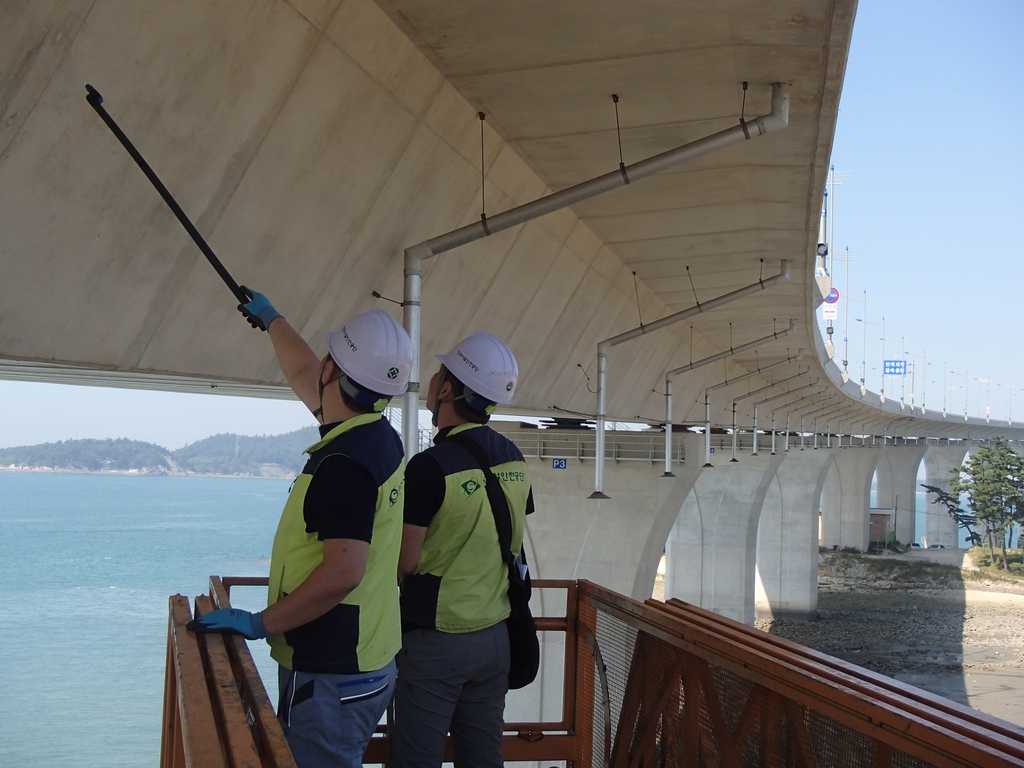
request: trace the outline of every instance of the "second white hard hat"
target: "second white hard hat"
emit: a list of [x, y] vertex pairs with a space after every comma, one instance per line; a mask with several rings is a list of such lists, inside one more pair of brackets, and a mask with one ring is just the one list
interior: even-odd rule
[[497, 337], [485, 332], [475, 332], [458, 343], [447, 355], [435, 355], [452, 374], [470, 390], [486, 400], [506, 406], [512, 402], [518, 376], [518, 369], [516, 359], [506, 344]]
[[338, 332], [327, 332], [327, 343], [332, 358], [349, 379], [361, 387], [376, 393], [390, 397], [404, 393], [408, 388], [412, 365], [412, 346], [408, 335], [403, 327], [389, 314], [383, 310], [376, 308], [350, 318]]

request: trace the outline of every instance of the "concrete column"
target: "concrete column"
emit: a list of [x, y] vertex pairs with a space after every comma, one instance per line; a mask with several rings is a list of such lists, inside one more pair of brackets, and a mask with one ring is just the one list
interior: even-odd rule
[[821, 545], [827, 548], [835, 546], [855, 548], [865, 552], [869, 545], [869, 516], [870, 484], [882, 450], [866, 447], [846, 447], [835, 452], [833, 465], [829, 468], [822, 493], [822, 534]]
[[[605, 490], [612, 498], [605, 500], [587, 499], [593, 488], [593, 462], [570, 459], [565, 470], [555, 470], [550, 459], [527, 458], [533, 484], [536, 512], [527, 518], [526, 543], [533, 579], [587, 579], [640, 600], [650, 599], [666, 538], [688, 493], [703, 469], [703, 437], [692, 433], [683, 437], [684, 465], [672, 467], [677, 477], [663, 479], [661, 462], [628, 461], [608, 462], [605, 472]], [[510, 691], [506, 702], [506, 719], [519, 721], [552, 720], [559, 718], [562, 702], [564, 634], [541, 633], [541, 666], [536, 683], [521, 690]], [[538, 592], [534, 594], [534, 611], [548, 615], [564, 615], [564, 591]], [[516, 430], [501, 429], [517, 440]]]
[[527, 520], [527, 544], [533, 577], [540, 579], [587, 579], [640, 600], [650, 599], [666, 539], [684, 501], [702, 470], [703, 448], [701, 435], [689, 434], [683, 438], [685, 462], [681, 467], [674, 467], [675, 478], [662, 478], [660, 466], [634, 461], [606, 464], [605, 491], [611, 498], [603, 500], [588, 499], [593, 481], [593, 464], [570, 460], [567, 470], [553, 470], [550, 461], [528, 460], [537, 511]]
[[[966, 457], [968, 449], [966, 444], [958, 444], [939, 446], [928, 446], [924, 456], [926, 475], [926, 484], [938, 487], [945, 491], [949, 492], [950, 470], [954, 467], [960, 465]], [[926, 511], [926, 528], [924, 538], [928, 544], [942, 544], [948, 547], [958, 547], [960, 537], [955, 521], [946, 513], [945, 508], [931, 503], [934, 497], [929, 495]]]
[[728, 463], [706, 470], [698, 477], [673, 526], [666, 545], [666, 597], [676, 597], [748, 624], [753, 624], [756, 541], [758, 522], [765, 497], [779, 467], [786, 458], [786, 454], [752, 456], [739, 463]]
[[906, 545], [916, 540], [916, 506], [917, 476], [920, 464], [927, 449], [925, 445], [897, 445], [886, 447], [883, 451], [877, 466], [878, 483], [877, 490], [877, 507], [895, 510], [896, 520], [896, 539]]
[[833, 451], [820, 450], [791, 453], [780, 466], [764, 500], [757, 531], [755, 605], [757, 618], [780, 618], [788, 620], [813, 620], [817, 615], [818, 543], [819, 508], [822, 491], [828, 471], [834, 460]]

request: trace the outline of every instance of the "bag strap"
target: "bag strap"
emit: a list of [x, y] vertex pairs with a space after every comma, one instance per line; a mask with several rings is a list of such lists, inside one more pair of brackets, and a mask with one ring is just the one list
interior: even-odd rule
[[481, 468], [485, 477], [485, 488], [497, 529], [499, 542], [502, 552], [502, 558], [509, 568], [511, 579], [515, 566], [515, 558], [511, 551], [512, 529], [511, 514], [505, 494], [489, 465], [489, 462], [482, 447], [463, 432], [453, 435], [449, 435], [444, 439], [453, 441], [469, 453]]

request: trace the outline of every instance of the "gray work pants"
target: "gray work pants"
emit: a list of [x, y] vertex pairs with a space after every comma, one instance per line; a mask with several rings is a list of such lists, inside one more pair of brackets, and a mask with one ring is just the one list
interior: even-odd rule
[[391, 737], [391, 764], [396, 768], [436, 768], [441, 765], [447, 736], [451, 734], [455, 766], [469, 768], [500, 768], [503, 764], [501, 749], [509, 662], [508, 634], [504, 621], [492, 627], [469, 633], [448, 633], [427, 629], [416, 629], [403, 633], [403, 647], [397, 658], [399, 670], [395, 696], [395, 721]]
[[279, 686], [280, 696], [278, 716], [298, 768], [361, 768], [365, 749], [393, 694], [397, 665], [393, 659], [387, 666], [374, 672], [342, 675], [336, 674], [295, 672], [279, 666]]

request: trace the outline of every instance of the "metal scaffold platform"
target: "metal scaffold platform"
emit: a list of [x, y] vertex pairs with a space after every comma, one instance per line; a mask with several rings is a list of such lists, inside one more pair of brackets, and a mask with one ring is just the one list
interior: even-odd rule
[[[558, 616], [538, 616], [547, 669], [558, 670], [562, 684], [559, 721], [507, 722], [504, 738], [505, 760], [584, 767], [636, 768], [654, 766], [893, 766], [1024, 766], [1024, 730], [932, 694], [676, 600], [641, 603], [586, 581], [537, 581], [533, 587], [544, 603], [565, 607]], [[195, 635], [184, 628], [193, 615], [187, 597], [171, 596], [161, 768], [258, 766], [284, 768], [295, 764], [244, 639], [236, 636]], [[196, 615], [228, 605], [231, 586], [265, 586], [266, 578], [210, 577], [210, 594], [195, 598]], [[381, 724], [365, 753], [365, 764], [388, 765], [387, 725]]]

